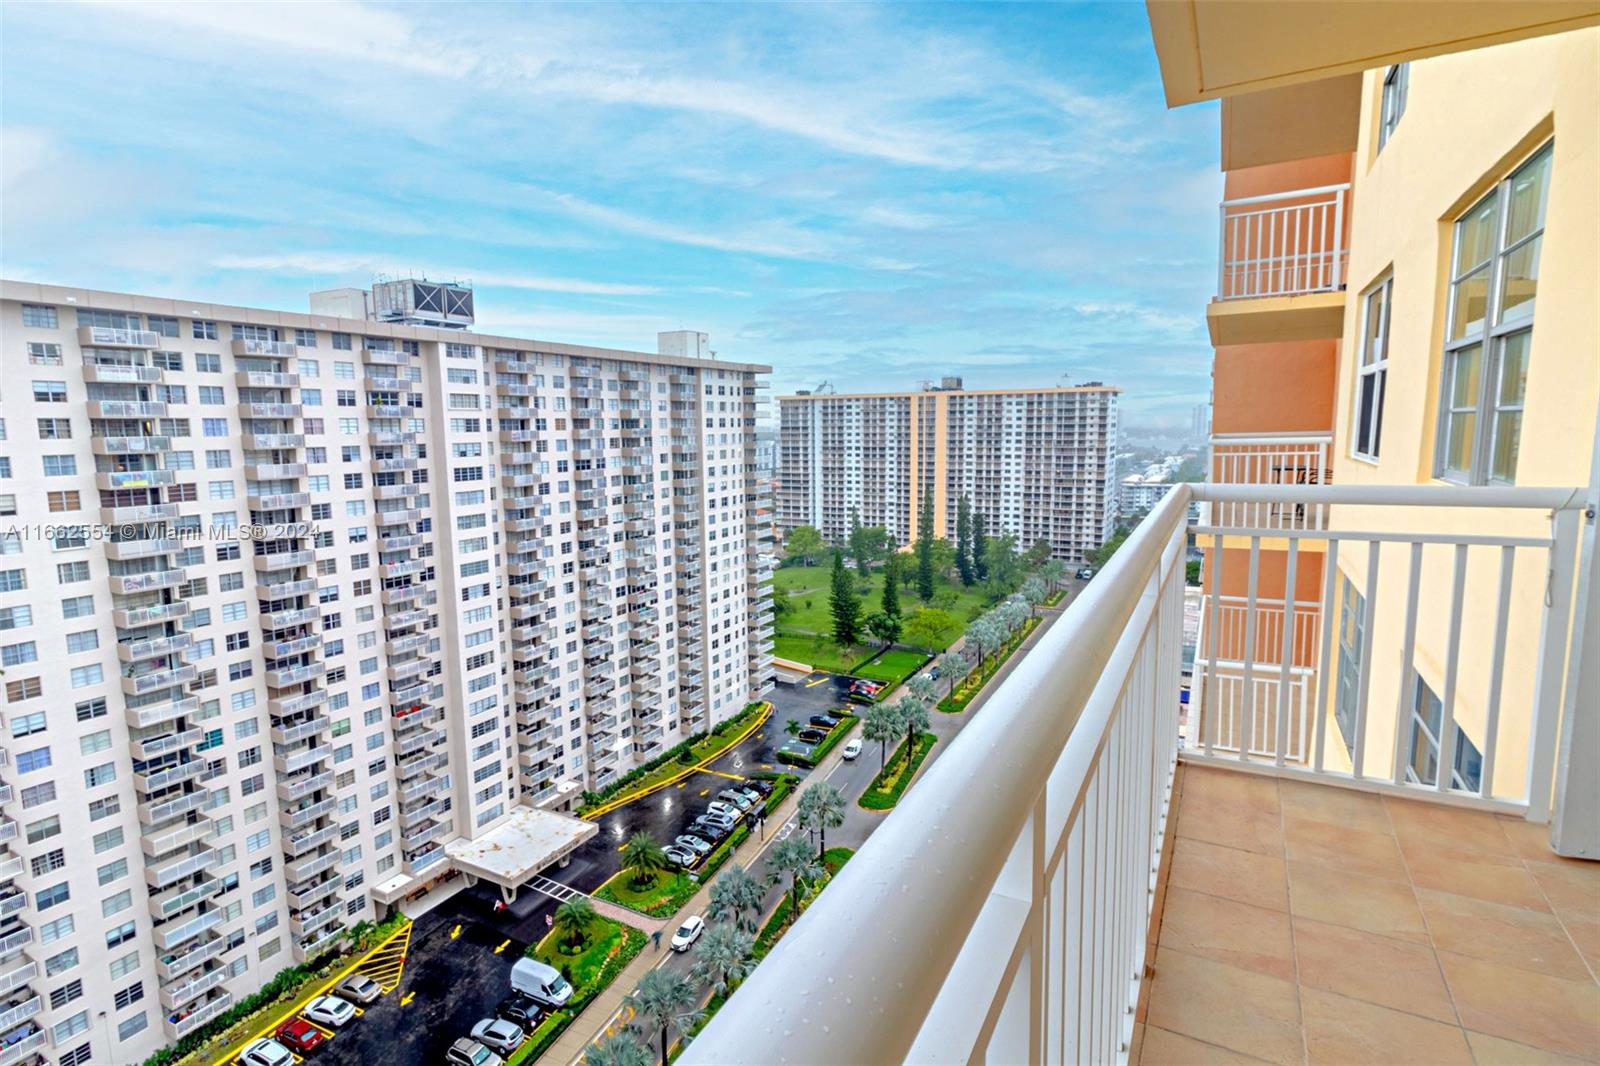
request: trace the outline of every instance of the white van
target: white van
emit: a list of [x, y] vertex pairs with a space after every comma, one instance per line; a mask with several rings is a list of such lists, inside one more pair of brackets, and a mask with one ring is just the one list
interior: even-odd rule
[[571, 997], [573, 989], [569, 982], [554, 968], [545, 963], [525, 957], [516, 962], [511, 970], [510, 981], [512, 989], [550, 1007], [560, 1007], [566, 1004]]

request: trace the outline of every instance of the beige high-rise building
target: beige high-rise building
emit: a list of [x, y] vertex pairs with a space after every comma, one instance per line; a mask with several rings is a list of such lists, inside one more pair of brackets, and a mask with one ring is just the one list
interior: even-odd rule
[[682, 739], [736, 713], [770, 684], [770, 508], [754, 480], [755, 418], [766, 367], [712, 360], [680, 334], [662, 334], [657, 355], [469, 333], [470, 291], [409, 281], [315, 296], [311, 315], [1, 281], [0, 640], [7, 736], [0, 771], [0, 1033], [6, 1061], [133, 1062], [198, 1028], [287, 966], [329, 948], [345, 929], [452, 870], [454, 842], [481, 841], [536, 810], [560, 811]]
[[942, 387], [915, 392], [863, 395], [803, 394], [779, 397], [778, 521], [784, 532], [801, 525], [815, 525], [829, 542], [847, 538], [853, 511], [865, 526], [882, 526], [902, 547], [916, 540], [923, 498], [931, 493], [937, 536], [955, 539], [959, 501], [964, 494], [984, 517], [987, 535], [1015, 534], [1020, 548], [1048, 540], [1056, 557], [1075, 562], [1112, 535], [1117, 495], [1114, 453], [1119, 389], [1098, 384], [1034, 389], [967, 390], [958, 379], [946, 379]]

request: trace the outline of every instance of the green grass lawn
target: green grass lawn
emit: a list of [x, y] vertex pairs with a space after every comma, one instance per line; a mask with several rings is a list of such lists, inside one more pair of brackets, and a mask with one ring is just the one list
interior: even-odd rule
[[676, 912], [682, 901], [693, 895], [699, 883], [677, 869], [657, 871], [646, 886], [635, 887], [633, 871], [622, 871], [612, 877], [595, 892], [597, 898], [605, 899], [656, 917], [663, 917]]
[[921, 652], [899, 649], [891, 649], [873, 661], [854, 670], [854, 676], [887, 681], [891, 683], [891, 688], [905, 680], [921, 667], [928, 657]]
[[560, 937], [555, 930], [545, 936], [536, 946], [531, 957], [547, 963], [566, 975], [577, 991], [590, 989], [610, 957], [620, 950], [626, 941], [627, 928], [620, 923], [597, 915], [595, 920], [577, 954], [569, 954], [559, 943]]
[[[872, 647], [839, 648], [829, 635], [834, 629], [834, 618], [827, 609], [827, 589], [833, 571], [820, 563], [814, 567], [779, 567], [773, 574], [773, 597], [785, 597], [793, 609], [778, 618], [775, 654], [782, 659], [792, 659], [841, 675], [872, 652]], [[945, 609], [958, 622], [939, 652], [959, 638], [971, 612], [989, 606], [989, 592], [977, 586], [964, 590], [961, 582], [935, 577], [934, 587], [955, 592], [955, 602]], [[850, 568], [861, 598], [861, 616], [873, 614], [883, 596], [883, 570], [874, 570], [866, 579]], [[913, 589], [901, 588], [901, 613], [908, 618], [923, 604]]]

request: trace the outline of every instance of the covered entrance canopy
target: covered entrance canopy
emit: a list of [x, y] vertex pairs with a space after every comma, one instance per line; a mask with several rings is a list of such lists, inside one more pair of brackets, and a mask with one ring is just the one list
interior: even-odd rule
[[518, 888], [541, 871], [563, 860], [600, 830], [596, 824], [563, 814], [536, 808], [516, 807], [506, 820], [488, 832], [474, 839], [459, 839], [445, 844], [446, 854], [452, 866], [472, 879], [482, 878], [500, 886], [505, 900], [514, 899]]

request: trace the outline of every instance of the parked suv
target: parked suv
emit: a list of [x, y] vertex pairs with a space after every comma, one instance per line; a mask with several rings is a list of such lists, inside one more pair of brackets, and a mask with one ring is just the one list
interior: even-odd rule
[[464, 1037], [456, 1040], [447, 1052], [447, 1062], [455, 1066], [502, 1066], [504, 1060], [492, 1050], [472, 1038]]

